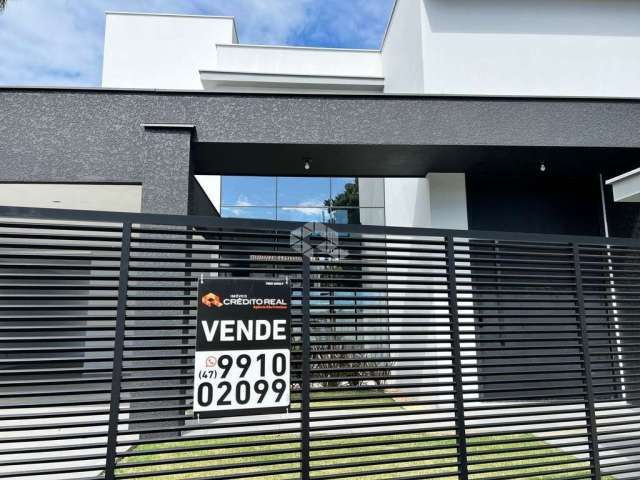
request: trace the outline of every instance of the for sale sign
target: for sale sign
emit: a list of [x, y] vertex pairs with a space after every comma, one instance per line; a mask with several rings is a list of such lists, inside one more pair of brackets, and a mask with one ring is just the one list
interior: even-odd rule
[[273, 280], [239, 279], [226, 278], [202, 280], [199, 285], [196, 346], [194, 376], [194, 394], [193, 407], [194, 415], [204, 417], [230, 416], [240, 414], [285, 412], [290, 404], [290, 288], [288, 282]]

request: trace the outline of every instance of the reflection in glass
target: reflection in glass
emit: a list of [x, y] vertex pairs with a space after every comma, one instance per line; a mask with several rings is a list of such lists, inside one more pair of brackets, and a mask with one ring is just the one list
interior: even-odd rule
[[279, 177], [223, 176], [221, 185], [222, 207], [221, 216], [226, 217], [264, 219], [308, 222], [312, 221], [343, 224], [384, 225], [384, 178], [326, 177]]
[[380, 208], [332, 208], [331, 215], [331, 223], [342, 224], [382, 225], [384, 225], [384, 209]]
[[276, 211], [275, 207], [249, 207], [233, 206], [231, 207], [222, 207], [221, 216], [228, 218], [264, 219], [269, 220], [276, 220]]
[[296, 206], [303, 207], [322, 207], [330, 197], [330, 178], [294, 177], [278, 177], [277, 188], [277, 206], [282, 207]]
[[319, 207], [312, 208], [304, 207], [281, 207], [277, 209], [277, 219], [280, 220], [291, 221], [312, 222], [312, 221], [325, 223], [329, 223], [331, 218], [330, 214], [327, 208]]
[[350, 209], [338, 209], [332, 208], [331, 213], [332, 214], [331, 223], [342, 224], [360, 224], [360, 213], [358, 208]]
[[331, 206], [352, 207], [359, 207], [359, 191], [357, 178], [331, 178]]
[[358, 178], [359, 202], [359, 206], [367, 208], [370, 207], [378, 207], [382, 208], [385, 206], [384, 199], [384, 178]]
[[267, 206], [276, 206], [276, 177], [229, 176], [223, 176], [221, 184], [221, 200], [223, 206], [242, 206], [246, 207]]
[[385, 226], [385, 212], [384, 208], [359, 208], [359, 224], [366, 225]]

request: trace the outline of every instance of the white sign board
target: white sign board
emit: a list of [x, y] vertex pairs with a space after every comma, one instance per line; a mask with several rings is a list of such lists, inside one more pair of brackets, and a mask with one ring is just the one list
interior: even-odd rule
[[211, 279], [200, 282], [195, 355], [193, 412], [195, 416], [214, 417], [247, 414], [285, 412], [290, 404], [290, 289], [288, 283], [276, 280], [232, 279]]

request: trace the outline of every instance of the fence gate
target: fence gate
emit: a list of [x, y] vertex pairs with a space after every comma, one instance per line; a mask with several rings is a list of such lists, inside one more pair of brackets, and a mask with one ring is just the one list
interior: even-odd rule
[[[292, 235], [297, 223], [195, 217], [0, 208], [0, 478], [23, 479], [319, 479], [592, 479], [637, 478], [640, 474], [640, 322], [640, 241], [630, 240], [341, 225], [311, 226]], [[291, 407], [287, 413], [196, 419], [191, 412], [198, 280], [202, 278], [288, 278], [292, 288]]]

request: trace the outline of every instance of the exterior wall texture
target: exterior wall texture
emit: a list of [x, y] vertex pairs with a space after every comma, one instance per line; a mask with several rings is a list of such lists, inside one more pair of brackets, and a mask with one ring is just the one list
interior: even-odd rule
[[3, 167], [0, 176], [0, 182], [137, 183], [142, 185], [142, 211], [149, 212], [186, 214], [189, 178], [190, 131], [180, 130], [155, 131], [142, 129], [132, 97], [110, 97], [106, 95], [75, 92], [45, 92], [0, 93], [0, 112], [8, 121], [0, 123], [1, 134], [4, 139], [0, 152]]
[[[633, 101], [581, 100], [365, 96], [240, 95], [184, 92], [173, 93], [88, 90], [0, 89], [0, 158], [2, 162], [0, 182], [19, 182], [138, 183], [142, 185], [142, 208], [144, 212], [187, 213], [190, 172], [190, 154], [192, 142], [360, 145], [467, 145], [619, 147], [640, 148], [640, 103]], [[143, 123], [194, 124], [196, 129], [150, 129], [141, 127]]]

